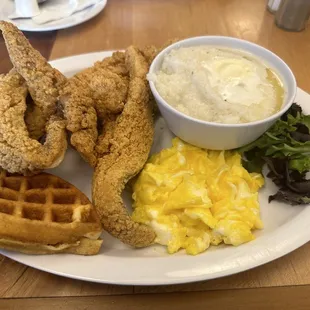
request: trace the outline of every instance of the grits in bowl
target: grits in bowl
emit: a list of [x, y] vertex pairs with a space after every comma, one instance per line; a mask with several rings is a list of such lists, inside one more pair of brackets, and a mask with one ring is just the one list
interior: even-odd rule
[[185, 47], [172, 50], [164, 56], [161, 69], [155, 73], [149, 74], [148, 78], [154, 82], [159, 93], [172, 107], [185, 114], [194, 118], [211, 122], [231, 124], [247, 123], [266, 118], [279, 111], [283, 104], [284, 92], [283, 84], [279, 76], [265, 63], [257, 57], [239, 49], [236, 49], [201, 45], [203, 46]]

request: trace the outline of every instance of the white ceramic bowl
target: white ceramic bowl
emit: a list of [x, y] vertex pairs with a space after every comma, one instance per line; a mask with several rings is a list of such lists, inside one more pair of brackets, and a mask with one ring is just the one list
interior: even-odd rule
[[292, 72], [285, 62], [272, 52], [260, 46], [247, 41], [231, 37], [215, 36], [205, 36], [201, 37], [194, 37], [177, 42], [169, 46], [159, 53], [152, 63], [149, 72], [154, 73], [158, 71], [161, 67], [164, 55], [176, 48], [203, 45], [221, 46], [224, 47], [240, 49], [251, 53], [270, 66], [280, 77], [283, 83], [285, 92], [284, 102], [280, 111], [265, 119], [249, 123], [237, 124], [224, 124], [204, 121], [193, 118], [180, 112], [167, 103], [158, 92], [153, 81], [149, 81], [150, 87], [162, 115], [171, 131], [177, 136], [189, 143], [204, 148], [218, 150], [224, 150], [237, 148], [247, 144], [255, 140], [271, 127], [275, 122], [292, 104], [295, 98], [297, 88], [295, 78]]

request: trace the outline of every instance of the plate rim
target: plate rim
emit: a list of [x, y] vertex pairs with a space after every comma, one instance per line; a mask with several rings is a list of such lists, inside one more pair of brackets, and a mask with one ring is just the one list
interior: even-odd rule
[[[240, 264], [232, 268], [221, 270], [217, 272], [198, 275], [194, 275], [174, 277], [164, 275], [150, 279], [142, 278], [138, 277], [129, 279], [120, 279], [116, 277], [115, 279], [107, 278], [94, 278], [60, 271], [32, 263], [32, 260], [25, 262], [24, 257], [29, 258], [29, 255], [0, 250], [1, 254], [23, 264], [34, 268], [40, 270], [64, 277], [85, 281], [108, 284], [127, 285], [168, 285], [188, 283], [209, 280], [239, 273], [262, 265], [284, 256], [302, 246], [310, 240], [310, 231], [303, 230], [303, 234], [296, 234], [288, 235], [287, 239], [283, 240], [283, 244], [280, 244], [278, 249], [271, 251], [268, 248], [268, 243], [266, 246], [267, 255], [263, 255], [258, 259], [254, 259], [248, 262], [244, 265]], [[75, 60], [79, 58], [84, 60], [84, 62], [93, 63], [98, 60], [109, 56], [114, 51], [103, 51], [99, 52], [88, 53], [60, 58], [50, 61], [49, 63], [56, 67], [61, 67], [66, 64], [70, 68], [70, 61], [74, 61], [79, 64], [72, 70], [76, 70], [80, 63], [81, 62]], [[295, 221], [303, 223], [308, 222], [304, 219], [310, 217], [310, 210], [305, 209], [304, 211], [299, 213], [294, 221], [290, 221], [277, 229], [270, 234], [270, 240], [277, 237], [286, 226], [293, 225]], [[172, 256], [166, 256], [164, 257], [155, 257], [158, 261], [167, 259], [167, 258]], [[309, 96], [309, 94], [298, 88], [298, 93]], [[124, 260], [129, 259], [129, 265], [132, 257], [124, 257]], [[304, 212], [306, 212], [308, 216], [305, 216]], [[142, 258], [139, 256], [138, 260]]]
[[307, 243], [310, 239], [310, 233], [309, 236], [299, 243], [295, 243], [293, 246], [288, 248], [279, 255], [276, 254], [272, 256], [266, 256], [266, 259], [257, 264], [255, 263], [251, 264], [246, 268], [241, 267], [232, 269], [234, 271], [224, 272], [220, 272], [215, 276], [211, 276], [215, 274], [187, 277], [183, 277], [178, 279], [174, 278], [167, 278], [164, 280], [162, 279], [158, 281], [150, 280], [141, 280], [137, 279], [133, 280], [110, 280], [98, 279], [84, 276], [80, 276], [63, 272], [56, 271], [29, 263], [25, 263], [22, 259], [15, 258], [13, 251], [11, 256], [9, 252], [4, 250], [0, 249], [0, 254], [26, 266], [42, 271], [59, 276], [76, 280], [80, 280], [82, 281], [96, 283], [113, 285], [132, 286], [151, 286], [172, 285], [185, 284], [211, 280], [225, 277], [234, 275], [242, 272], [247, 271], [266, 264], [271, 262], [284, 256], [292, 252]]

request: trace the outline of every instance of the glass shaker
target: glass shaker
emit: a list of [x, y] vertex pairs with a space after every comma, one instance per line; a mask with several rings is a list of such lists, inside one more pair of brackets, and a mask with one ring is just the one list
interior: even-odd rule
[[293, 31], [300, 31], [304, 29], [308, 20], [310, 13], [310, 0], [282, 0], [278, 9], [275, 16], [275, 21], [277, 26], [286, 30]]
[[275, 13], [278, 9], [279, 6], [281, 2], [281, 0], [269, 0], [267, 4], [267, 8], [271, 13]]

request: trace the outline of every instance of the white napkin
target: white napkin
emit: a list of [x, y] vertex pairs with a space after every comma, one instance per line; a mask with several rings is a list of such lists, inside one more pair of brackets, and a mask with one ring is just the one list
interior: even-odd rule
[[[38, 7], [37, 0], [15, 0], [16, 9], [16, 13], [9, 16], [10, 19], [19, 18], [32, 18], [33, 22], [37, 24], [44, 24], [53, 21], [62, 19], [70, 16], [75, 13], [83, 10], [102, 1], [103, 0], [48, 0]], [[33, 10], [36, 4], [37, 10]]]
[[61, 19], [71, 16], [73, 13], [81, 11], [91, 6], [96, 4], [102, 0], [52, 0], [54, 1], [48, 0], [45, 4], [40, 7], [40, 14], [31, 19], [37, 24], [42, 24]]
[[10, 19], [23, 18], [30, 18], [36, 16], [40, 14], [40, 12], [37, 0], [15, 0], [15, 12], [7, 17]]

